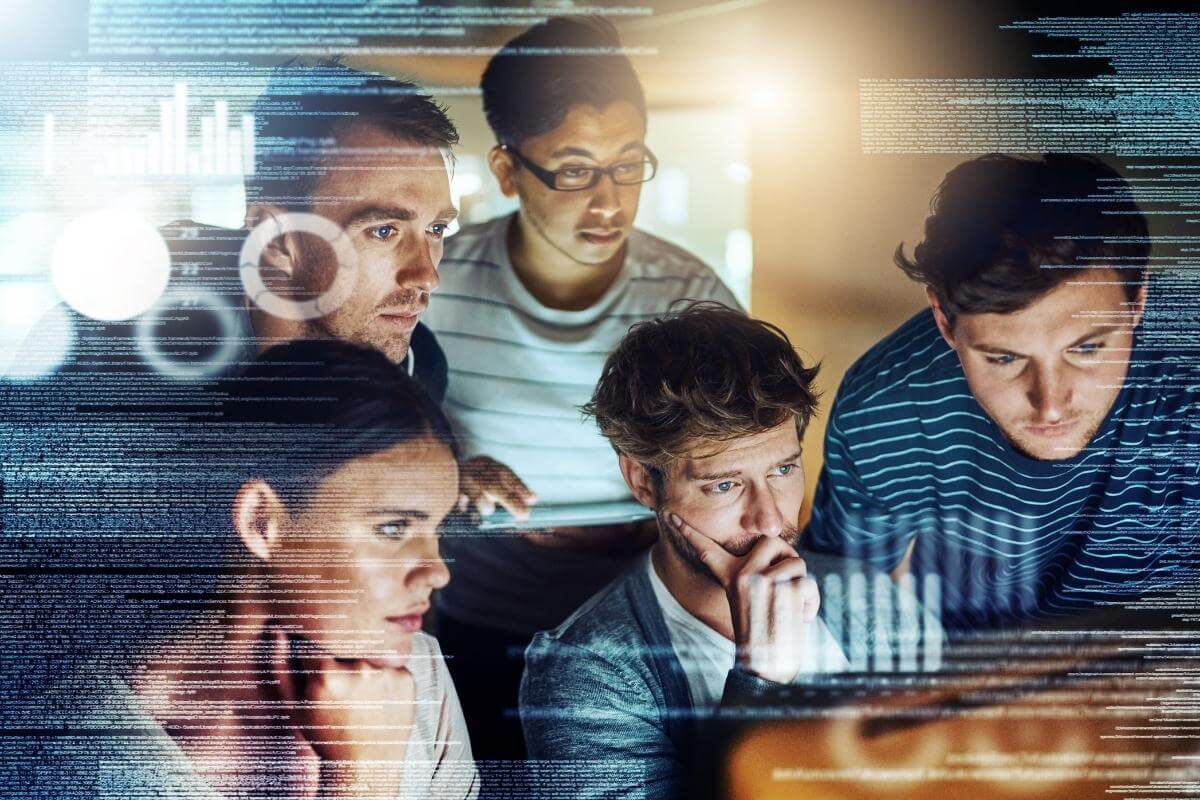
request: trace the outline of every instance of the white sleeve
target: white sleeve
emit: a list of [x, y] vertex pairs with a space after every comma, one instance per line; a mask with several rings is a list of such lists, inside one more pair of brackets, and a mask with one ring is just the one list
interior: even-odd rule
[[441, 700], [434, 768], [428, 796], [436, 800], [474, 800], [479, 794], [479, 775], [472, 754], [466, 721], [451, 677], [439, 648], [434, 645], [434, 673], [437, 677], [435, 683], [440, 688]]

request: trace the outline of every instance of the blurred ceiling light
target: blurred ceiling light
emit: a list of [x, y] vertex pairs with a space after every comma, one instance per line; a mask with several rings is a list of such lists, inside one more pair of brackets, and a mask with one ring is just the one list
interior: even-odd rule
[[170, 257], [166, 244], [155, 228], [139, 215], [124, 210], [106, 210], [85, 214], [72, 221], [63, 231], [54, 248], [51, 259], [51, 274], [55, 288], [66, 303], [83, 315], [97, 320], [114, 321], [132, 318], [150, 308], [166, 289], [170, 272]]
[[725, 175], [730, 182], [741, 184], [749, 183], [751, 179], [752, 175], [750, 166], [744, 162], [729, 162], [725, 168]]
[[759, 111], [779, 111], [783, 109], [785, 104], [794, 100], [779, 81], [759, 80], [753, 83], [746, 98], [749, 106], [753, 109]]

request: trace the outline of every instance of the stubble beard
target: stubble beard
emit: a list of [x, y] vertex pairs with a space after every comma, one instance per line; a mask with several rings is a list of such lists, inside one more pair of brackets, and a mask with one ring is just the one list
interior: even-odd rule
[[[666, 540], [690, 571], [717, 586], [721, 586], [721, 582], [708, 566], [701, 559], [699, 553], [692, 544], [676, 531], [666, 518], [666, 513], [660, 506], [655, 512], [660, 537]], [[735, 556], [742, 557], [748, 554], [761, 536], [749, 535], [725, 543], [721, 545], [725, 550]], [[797, 526], [790, 526], [779, 536], [784, 542], [793, 547], [798, 543], [801, 532]]]
[[[382, 353], [397, 366], [407, 358], [412, 334], [396, 335], [383, 330], [373, 330], [377, 308], [422, 304], [422, 312], [427, 303], [420, 304], [422, 291], [411, 288], [398, 288], [376, 306], [364, 320], [356, 319], [359, 314], [352, 314], [353, 304], [348, 309], [346, 303], [323, 316], [305, 321], [302, 326], [302, 337], [312, 339], [331, 339], [369, 347]], [[302, 263], [309, 266], [298, 273], [299, 282], [306, 292], [315, 297], [336, 278], [336, 272], [340, 267], [335, 260], [330, 261], [331, 252], [317, 251], [301, 236], [300, 243]]]
[[370, 323], [348, 331], [344, 330], [338, 322], [336, 313], [323, 318], [308, 321], [305, 325], [304, 338], [333, 339], [369, 347], [379, 351], [395, 364], [401, 364], [407, 357], [412, 335], [391, 337], [381, 332], [375, 336], [370, 329]]
[[1103, 422], [1104, 416], [1097, 419], [1089, 421], [1083, 435], [1078, 439], [1072, 442], [1069, 450], [1065, 448], [1057, 451], [1051, 455], [1038, 455], [1023, 442], [1011, 436], [1005, 435], [1014, 449], [1027, 458], [1040, 461], [1053, 461], [1073, 459], [1080, 455], [1092, 442]]

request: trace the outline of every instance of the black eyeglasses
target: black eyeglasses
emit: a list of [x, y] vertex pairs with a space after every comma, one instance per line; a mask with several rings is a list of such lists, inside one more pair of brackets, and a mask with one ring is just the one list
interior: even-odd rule
[[620, 185], [633, 185], [647, 182], [655, 176], [658, 163], [656, 157], [647, 150], [642, 158], [637, 160], [617, 163], [607, 167], [574, 166], [556, 170], [546, 170], [528, 159], [515, 148], [502, 144], [501, 148], [512, 154], [536, 177], [549, 188], [558, 191], [579, 191], [593, 188], [600, 180], [602, 175], [607, 174], [614, 183]]

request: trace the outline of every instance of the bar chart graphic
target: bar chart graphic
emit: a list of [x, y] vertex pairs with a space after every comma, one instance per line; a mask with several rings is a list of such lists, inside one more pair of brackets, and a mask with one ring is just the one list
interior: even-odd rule
[[[253, 174], [255, 146], [254, 116], [250, 113], [240, 113], [232, 120], [227, 100], [216, 99], [205, 109], [190, 99], [187, 82], [176, 82], [170, 97], [158, 100], [158, 129], [122, 138], [109, 138], [96, 149], [92, 164], [92, 174], [100, 176], [240, 176]], [[43, 122], [43, 163], [45, 175], [54, 174], [54, 117], [48, 113]], [[189, 115], [194, 111], [199, 113], [194, 125]]]

